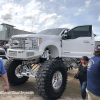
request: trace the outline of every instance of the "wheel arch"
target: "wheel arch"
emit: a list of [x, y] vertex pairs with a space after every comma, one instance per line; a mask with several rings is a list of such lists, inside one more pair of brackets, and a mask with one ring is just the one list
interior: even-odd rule
[[59, 56], [59, 52], [58, 48], [54, 45], [49, 45], [45, 47], [44, 50], [44, 51], [48, 49], [50, 52], [52, 58], [60, 57]]

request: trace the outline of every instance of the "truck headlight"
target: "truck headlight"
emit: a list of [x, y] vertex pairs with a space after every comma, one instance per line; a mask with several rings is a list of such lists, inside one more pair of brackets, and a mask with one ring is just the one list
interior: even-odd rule
[[26, 38], [25, 41], [25, 46], [26, 50], [38, 50], [39, 48], [40, 43], [41, 45], [41, 39], [35, 38], [33, 38], [29, 37], [31, 38]]
[[40, 37], [38, 40], [38, 50], [40, 45], [42, 41], [42, 40]]

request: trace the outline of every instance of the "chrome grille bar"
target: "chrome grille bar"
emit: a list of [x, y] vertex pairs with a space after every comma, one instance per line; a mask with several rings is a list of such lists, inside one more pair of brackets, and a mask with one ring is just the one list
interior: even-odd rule
[[17, 38], [11, 38], [11, 40], [10, 45], [11, 49], [25, 49], [25, 38], [19, 37]]

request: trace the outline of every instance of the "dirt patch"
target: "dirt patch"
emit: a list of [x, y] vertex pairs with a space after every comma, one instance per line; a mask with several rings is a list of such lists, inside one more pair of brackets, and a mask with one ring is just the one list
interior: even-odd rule
[[[31, 78], [29, 78], [29, 79], [25, 84], [17, 86], [10, 86], [10, 91], [16, 91], [14, 92], [23, 91], [23, 92], [26, 91], [24, 92], [29, 91], [34, 91], [34, 96], [33, 94], [31, 95], [32, 94], [26, 95], [19, 94], [21, 95], [16, 94], [10, 95], [8, 94], [6, 95], [7, 94], [1, 95], [0, 96], [1, 97], [0, 100], [6, 100], [4, 99], [9, 100], [19, 100], [17, 99], [26, 100], [32, 100], [30, 99], [34, 100], [32, 99], [37, 100], [43, 100], [37, 93], [36, 89], [35, 88], [35, 79]], [[77, 71], [77, 69], [72, 70], [68, 71], [68, 79], [66, 89], [62, 96], [59, 100], [80, 100], [81, 98], [81, 93], [79, 80], [75, 79], [74, 80], [74, 76]], [[0, 78], [0, 83], [1, 81], [0, 86], [0, 91], [3, 91], [4, 87], [4, 83], [1, 77]]]
[[74, 79], [74, 75], [76, 74], [77, 70], [78, 69], [76, 69], [68, 71], [68, 79], [66, 89], [62, 97], [65, 96], [67, 96], [73, 98], [81, 98], [81, 93], [80, 84], [78, 79]]

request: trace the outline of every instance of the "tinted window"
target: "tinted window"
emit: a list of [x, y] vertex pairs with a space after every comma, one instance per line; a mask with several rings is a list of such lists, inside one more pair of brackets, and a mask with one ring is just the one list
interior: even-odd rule
[[68, 39], [74, 39], [74, 36], [72, 31], [68, 32]]
[[83, 37], [88, 37], [89, 35], [89, 26], [84, 26], [86, 27], [78, 27], [74, 29], [73, 30], [74, 38]]
[[68, 32], [69, 39], [74, 39], [80, 37], [90, 37], [91, 35], [91, 26], [80, 26], [82, 27], [77, 27], [72, 30]]

